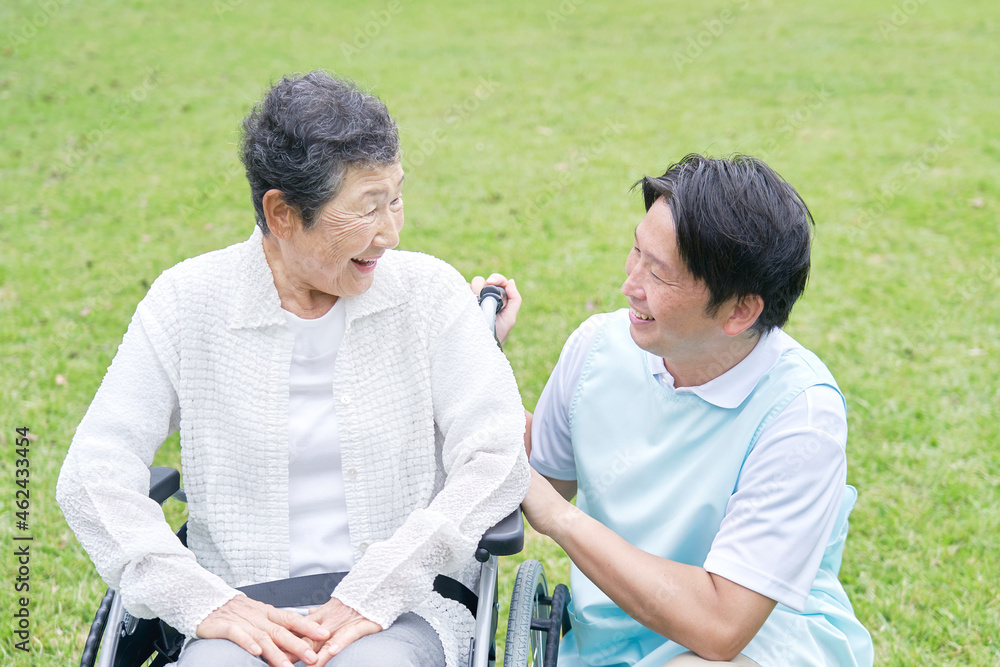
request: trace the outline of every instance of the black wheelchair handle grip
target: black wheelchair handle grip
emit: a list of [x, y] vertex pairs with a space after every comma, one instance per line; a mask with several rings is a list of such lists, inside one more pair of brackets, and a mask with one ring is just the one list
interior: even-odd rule
[[492, 297], [496, 299], [496, 312], [499, 313], [506, 304], [507, 300], [507, 295], [505, 291], [502, 287], [495, 285], [485, 285], [481, 291], [479, 297], [479, 302], [481, 305], [485, 298]]
[[81, 667], [93, 667], [105, 628], [107, 619], [115, 593], [110, 587], [106, 593], [97, 611], [86, 641], [80, 664]]

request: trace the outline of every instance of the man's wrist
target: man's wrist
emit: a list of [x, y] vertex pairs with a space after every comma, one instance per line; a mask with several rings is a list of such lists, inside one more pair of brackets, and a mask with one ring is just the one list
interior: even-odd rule
[[586, 516], [582, 511], [569, 501], [564, 500], [560, 505], [560, 509], [554, 514], [547, 531], [547, 535], [556, 542], [561, 544], [563, 540], [574, 534], [580, 523]]

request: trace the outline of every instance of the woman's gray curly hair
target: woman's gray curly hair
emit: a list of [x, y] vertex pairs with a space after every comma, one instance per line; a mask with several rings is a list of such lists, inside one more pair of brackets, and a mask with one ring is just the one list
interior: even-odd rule
[[314, 224], [316, 213], [339, 194], [348, 167], [388, 166], [400, 159], [398, 130], [384, 103], [376, 97], [360, 90], [351, 82], [337, 79], [321, 69], [298, 77], [286, 77], [275, 83], [244, 120], [240, 153], [250, 186], [257, 224], [265, 235], [269, 233], [262, 202], [264, 194], [272, 188], [281, 191], [286, 202], [298, 210], [306, 230]]

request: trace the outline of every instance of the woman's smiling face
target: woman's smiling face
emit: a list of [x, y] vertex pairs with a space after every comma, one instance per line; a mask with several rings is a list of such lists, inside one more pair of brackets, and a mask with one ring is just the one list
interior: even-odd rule
[[298, 289], [324, 293], [338, 297], [358, 296], [371, 287], [378, 260], [386, 250], [396, 247], [404, 221], [402, 194], [403, 170], [399, 162], [387, 166], [347, 168], [340, 193], [317, 213], [313, 225], [307, 230], [299, 227], [282, 246], [282, 261], [286, 275]]

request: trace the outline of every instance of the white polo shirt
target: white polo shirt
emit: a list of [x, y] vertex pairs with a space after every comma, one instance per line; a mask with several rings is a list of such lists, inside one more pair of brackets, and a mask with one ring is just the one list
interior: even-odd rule
[[[801, 609], [818, 570], [806, 563], [818, 563], [835, 521], [846, 484], [846, 414], [841, 396], [832, 388], [824, 385], [807, 388], [771, 421], [748, 456], [704, 568], [794, 609]], [[542, 474], [555, 479], [576, 480], [576, 473], [568, 415], [585, 361], [600, 326], [579, 328], [570, 336], [537, 404], [532, 427], [531, 465]], [[647, 352], [648, 368], [667, 390], [680, 394], [694, 394], [714, 405], [731, 409], [740, 405], [785, 351], [802, 346], [781, 330], [763, 336], [747, 357], [724, 374], [701, 386], [677, 388], [662, 359]], [[775, 562], [782, 564], [775, 574]]]

